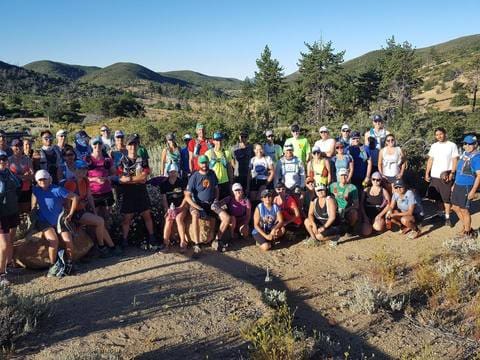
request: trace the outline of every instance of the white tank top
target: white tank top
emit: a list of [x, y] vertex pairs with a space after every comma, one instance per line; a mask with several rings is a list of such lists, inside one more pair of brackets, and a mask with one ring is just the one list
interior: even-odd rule
[[383, 159], [382, 163], [383, 169], [383, 176], [394, 177], [398, 175], [400, 171], [401, 157], [401, 152], [400, 147], [395, 147], [393, 154], [387, 154], [387, 149], [386, 147], [381, 150], [382, 151]]

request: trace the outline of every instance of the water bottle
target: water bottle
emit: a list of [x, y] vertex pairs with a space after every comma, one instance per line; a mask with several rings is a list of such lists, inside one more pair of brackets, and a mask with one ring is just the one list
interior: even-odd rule
[[171, 202], [170, 206], [168, 210], [168, 215], [169, 219], [174, 220], [176, 217], [175, 210], [176, 208], [172, 201], [172, 204]]

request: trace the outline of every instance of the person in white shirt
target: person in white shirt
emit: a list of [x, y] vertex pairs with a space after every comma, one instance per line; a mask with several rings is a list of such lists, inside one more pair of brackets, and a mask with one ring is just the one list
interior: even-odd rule
[[111, 132], [107, 125], [102, 125], [100, 129], [103, 145], [107, 153], [110, 152], [111, 149], [115, 142], [112, 136], [111, 137]]
[[267, 130], [265, 133], [266, 139], [267, 137], [267, 142], [263, 144], [263, 150], [265, 154], [265, 156], [269, 156], [274, 163], [275, 163], [283, 156], [283, 152], [282, 148], [279, 144], [275, 144], [274, 141], [274, 135], [272, 130]]
[[454, 176], [459, 156], [458, 149], [455, 143], [447, 140], [446, 131], [442, 126], [435, 129], [435, 137], [437, 141], [431, 147], [428, 154], [428, 158], [425, 175], [425, 180], [430, 183], [428, 191], [429, 197], [437, 201], [440, 206], [442, 202], [445, 213], [445, 225], [452, 227], [450, 219], [451, 203], [450, 199]]
[[328, 158], [331, 158], [335, 153], [335, 143], [336, 143], [335, 139], [334, 139], [330, 137], [330, 133], [327, 127], [323, 126], [319, 129], [321, 139], [316, 141], [314, 145], [315, 148], [315, 146], [320, 148], [321, 152], [325, 153]]

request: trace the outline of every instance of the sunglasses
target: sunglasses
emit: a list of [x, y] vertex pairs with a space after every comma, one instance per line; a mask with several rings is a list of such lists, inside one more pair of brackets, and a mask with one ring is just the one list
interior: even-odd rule
[[464, 147], [466, 145], [475, 145], [473, 143], [471, 144], [465, 142], [463, 143]]
[[344, 129], [344, 130], [341, 131], [343, 132], [349, 132], [352, 130], [348, 129]]
[[283, 188], [276, 188], [276, 191], [285, 191], [286, 189], [282, 187]]
[[314, 151], [313, 154], [316, 155], [320, 154], [321, 152], [318, 151]]
[[394, 186], [394, 189], [398, 189], [403, 188], [402, 186]]
[[72, 157], [76, 155], [73, 153], [67, 153], [63, 156], [68, 157]]
[[356, 137], [351, 139], [353, 142], [353, 140], [357, 140], [361, 139]]
[[379, 178], [372, 178], [372, 181], [381, 181], [381, 179]]
[[378, 123], [380, 123], [384, 121], [382, 120], [373, 120], [373, 122]]
[[45, 181], [48, 181], [48, 179], [46, 178], [40, 178], [42, 179], [38, 179], [37, 182], [43, 181], [41, 182]]
[[99, 131], [103, 132], [107, 132], [109, 130], [105, 129], [102, 129]]
[[384, 140], [387, 142], [393, 142], [396, 140], [391, 138], [389, 139]]
[[234, 190], [236, 192], [240, 192], [244, 190], [242, 189], [238, 189]]
[[308, 182], [307, 181], [306, 185], [310, 185], [315, 183], [312, 181]]
[[328, 131], [320, 131], [320, 134], [324, 133], [328, 133]]
[[342, 149], [345, 147], [343, 146], [336, 146], [336, 149]]
[[268, 135], [267, 138], [272, 138], [274, 136], [272, 135]]
[[316, 192], [319, 192], [326, 191], [326, 189], [315, 189]]
[[292, 130], [293, 133], [300, 133], [300, 130]]
[[43, 137], [44, 140], [53, 140], [53, 137]]
[[66, 135], [58, 135], [58, 137], [66, 137]]

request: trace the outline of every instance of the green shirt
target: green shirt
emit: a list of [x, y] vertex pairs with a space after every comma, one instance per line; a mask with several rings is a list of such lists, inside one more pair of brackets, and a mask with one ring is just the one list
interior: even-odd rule
[[311, 151], [310, 145], [308, 141], [305, 137], [302, 137], [297, 139], [293, 137], [286, 139], [285, 144], [292, 144], [293, 146], [294, 151], [294, 155], [300, 159], [304, 165], [306, 165], [307, 159]]
[[358, 191], [355, 185], [351, 184], [347, 184], [343, 187], [337, 182], [330, 184], [329, 188], [331, 193], [335, 196], [335, 199], [337, 203], [338, 208], [343, 210], [353, 205], [354, 201], [358, 200]]
[[210, 162], [209, 167], [211, 169], [215, 172], [219, 184], [225, 183], [229, 181], [228, 172], [228, 165], [232, 160], [232, 156], [230, 150], [223, 150], [217, 151], [213, 148], [206, 151], [204, 155], [208, 157]]

